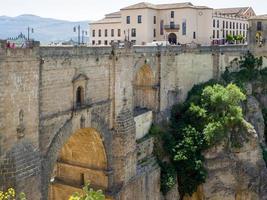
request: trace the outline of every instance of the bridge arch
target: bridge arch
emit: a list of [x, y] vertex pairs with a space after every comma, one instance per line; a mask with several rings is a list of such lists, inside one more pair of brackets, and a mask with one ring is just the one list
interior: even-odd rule
[[[111, 152], [110, 135], [107, 124], [103, 120], [99, 119], [95, 115], [96, 120], [92, 120], [90, 128], [83, 128], [73, 131], [74, 123], [75, 120], [71, 119], [67, 120], [64, 125], [55, 136], [43, 161], [42, 168], [42, 191], [44, 199], [68, 199], [69, 195], [80, 190], [85, 182], [90, 181], [92, 186], [96, 189], [108, 190], [110, 183], [109, 171], [111, 164]], [[65, 196], [57, 196], [65, 193]]]
[[151, 67], [149, 65], [145, 64], [138, 70], [134, 78], [134, 109], [136, 110], [141, 109], [145, 109], [154, 110], [156, 107], [156, 90], [157, 92], [155, 77]]

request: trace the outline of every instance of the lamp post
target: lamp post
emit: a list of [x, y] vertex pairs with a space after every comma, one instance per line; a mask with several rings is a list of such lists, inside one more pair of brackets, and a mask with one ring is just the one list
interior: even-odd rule
[[74, 26], [73, 29], [73, 31], [78, 33], [78, 45], [80, 45], [80, 30], [81, 28], [79, 24], [78, 26]]
[[[77, 32], [78, 41], [78, 45], [83, 44], [84, 44], [84, 36], [88, 34], [86, 30], [81, 30], [81, 26], [79, 24], [78, 26], [74, 26], [73, 29], [74, 32]], [[82, 42], [80, 42], [81, 40], [82, 38]]]
[[28, 36], [27, 37], [28, 42], [30, 39], [30, 33], [34, 33], [34, 29], [28, 26], [27, 31], [28, 35], [27, 33]]
[[86, 34], [86, 37], [88, 33], [86, 32], [88, 31], [82, 30], [82, 44], [84, 44], [84, 37]]

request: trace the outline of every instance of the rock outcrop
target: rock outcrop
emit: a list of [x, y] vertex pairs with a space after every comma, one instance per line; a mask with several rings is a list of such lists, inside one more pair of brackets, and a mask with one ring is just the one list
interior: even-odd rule
[[219, 144], [203, 153], [206, 160], [205, 164], [208, 172], [208, 176], [205, 183], [200, 188], [191, 198], [186, 197], [185, 200], [267, 200], [267, 170], [262, 155], [262, 151], [259, 142], [259, 138], [257, 133], [253, 126], [247, 122], [244, 122], [244, 128], [236, 130], [228, 134], [228, 138], [227, 138]]

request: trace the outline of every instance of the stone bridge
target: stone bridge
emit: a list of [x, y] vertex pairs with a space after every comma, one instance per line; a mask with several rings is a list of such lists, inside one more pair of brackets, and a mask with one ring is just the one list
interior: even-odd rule
[[138, 47], [122, 49], [107, 47], [36, 47], [32, 49], [10, 49], [0, 48], [0, 179], [0, 189], [4, 189], [10, 186], [15, 187], [17, 191], [24, 191], [30, 199], [68, 199], [69, 195], [77, 191], [89, 180], [93, 189], [103, 189], [108, 199], [155, 200], [160, 200], [160, 170], [152, 154], [153, 148], [153, 140], [149, 139], [140, 140], [146, 135], [152, 122], [168, 119], [170, 109], [173, 104], [184, 100], [188, 91], [193, 85], [219, 76], [234, 58], [238, 57], [247, 50], [247, 46], [234, 46], [232, 47], [196, 47], [192, 48], [174, 47]]

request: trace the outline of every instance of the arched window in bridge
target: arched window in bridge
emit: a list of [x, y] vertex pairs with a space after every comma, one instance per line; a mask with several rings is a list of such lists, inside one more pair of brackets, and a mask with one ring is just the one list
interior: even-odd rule
[[79, 86], [76, 91], [76, 107], [81, 107], [84, 103], [84, 89], [80, 86]]

